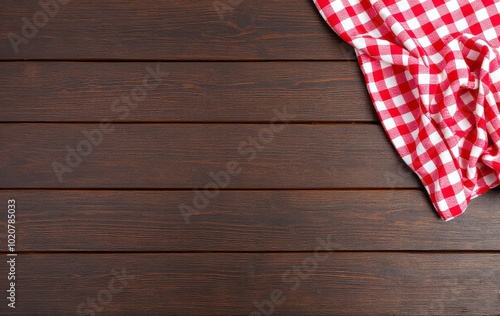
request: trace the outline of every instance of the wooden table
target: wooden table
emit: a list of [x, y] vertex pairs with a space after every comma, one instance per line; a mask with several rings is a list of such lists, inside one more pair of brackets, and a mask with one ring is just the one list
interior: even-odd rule
[[[9, 296], [8, 261], [15, 257], [15, 309], [9, 308], [6, 297], [1, 300], [0, 315], [418, 315], [500, 315], [500, 196], [497, 189], [472, 202], [466, 214], [448, 223], [438, 218], [417, 178], [402, 163], [383, 132], [370, 101], [352, 50], [327, 27], [310, 1], [290, 0], [153, 1], [111, 0], [48, 1], [4, 0], [0, 5], [0, 207], [1, 290]], [[7, 217], [11, 198], [15, 200], [15, 256], [8, 256]]]

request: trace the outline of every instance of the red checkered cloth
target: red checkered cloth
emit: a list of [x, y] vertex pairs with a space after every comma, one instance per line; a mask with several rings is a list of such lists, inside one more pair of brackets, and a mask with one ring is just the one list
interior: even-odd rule
[[500, 184], [500, 117], [499, 113], [500, 95], [500, 13], [500, 1], [470, 1], [405, 0], [395, 1], [373, 0], [360, 1], [352, 0], [315, 0], [316, 5], [324, 19], [342, 39], [354, 47], [367, 84], [368, 90], [383, 126], [392, 143], [404, 161], [419, 176], [440, 216], [445, 220], [450, 220], [464, 212], [470, 200]]

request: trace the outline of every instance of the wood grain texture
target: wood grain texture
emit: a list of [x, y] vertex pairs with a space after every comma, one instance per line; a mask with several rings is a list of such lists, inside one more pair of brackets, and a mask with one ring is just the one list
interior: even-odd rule
[[[353, 50], [341, 41], [322, 19], [311, 1], [258, 0], [250, 1], [151, 1], [146, 4], [132, 0], [74, 1], [59, 6], [58, 12], [44, 23], [43, 17], [39, 18], [36, 35], [27, 32], [26, 42], [18, 45], [18, 53], [12, 46], [7, 34], [14, 33], [22, 37], [23, 17], [33, 24], [33, 15], [43, 12], [37, 1], [23, 0], [7, 0], [0, 3], [0, 59], [8, 60], [24, 58], [35, 59], [71, 59], [90, 60], [94, 59], [161, 60], [307, 60], [355, 60]], [[226, 5], [222, 11], [215, 8], [218, 2]]]
[[[51, 190], [9, 191], [1, 190], [0, 202], [15, 198], [18, 209], [19, 235], [16, 250], [25, 252], [62, 251], [314, 251], [318, 239], [331, 234], [334, 250], [461, 250], [499, 250], [500, 230], [500, 214], [493, 211], [500, 202], [500, 193], [491, 192], [473, 201], [466, 214], [451, 222], [446, 223], [439, 219], [425, 194], [417, 190], [377, 191], [223, 191], [196, 214], [189, 216], [187, 223], [179, 208], [179, 204], [193, 205], [194, 191], [79, 191]], [[0, 240], [6, 240], [6, 228], [0, 232]], [[0, 214], [3, 218], [7, 218], [6, 209], [2, 208]], [[6, 251], [6, 243], [1, 245], [0, 250]]]
[[[257, 0], [253, 1], [227, 0], [180, 1], [80, 0], [48, 8], [54, 12], [37, 30], [15, 49], [8, 37], [22, 35], [23, 25], [42, 15], [42, 4], [57, 0], [5, 0], [0, 3], [0, 204], [0, 252], [5, 260], [0, 266], [0, 289], [8, 289], [6, 201], [16, 198], [16, 310], [8, 309], [5, 295], [0, 306], [0, 315], [44, 316], [73, 315], [431, 315], [500, 315], [500, 190], [494, 190], [472, 201], [466, 213], [449, 223], [439, 219], [416, 176], [402, 163], [379, 124], [351, 47], [341, 41], [320, 17], [312, 1]], [[53, 163], [68, 172], [56, 176]], [[129, 276], [122, 282], [115, 276], [122, 272]], [[112, 283], [123, 288], [110, 293]]]
[[[1, 121], [8, 122], [52, 121], [56, 122], [97, 121], [108, 119], [124, 122], [260, 122], [269, 121], [273, 114], [272, 109], [278, 105], [295, 114], [294, 121], [303, 122], [311, 121], [330, 122], [374, 122], [378, 121], [356, 62], [292, 62], [240, 63], [228, 62], [192, 63], [186, 62], [164, 63], [118, 63], [30, 62], [0, 63], [0, 106], [2, 110]], [[142, 87], [144, 76], [149, 76], [148, 83], [151, 87], [143, 99], [134, 96], [134, 89]], [[168, 74], [159, 78], [160, 82], [151, 75], [149, 69]]]
[[[411, 173], [405, 173], [394, 181], [393, 174], [403, 165], [379, 125], [338, 125], [278, 124], [272, 127], [268, 124], [111, 124], [112, 131], [105, 133], [99, 146], [88, 146], [86, 133], [99, 129], [99, 124], [5, 124], [0, 126], [0, 188], [203, 188], [217, 178], [222, 178], [220, 187], [251, 189], [290, 188], [420, 188], [418, 180]], [[65, 168], [67, 172], [61, 174], [60, 183], [52, 166], [54, 161], [60, 164], [58, 170]], [[78, 148], [88, 156], [70, 157], [69, 164], [66, 160], [69, 152], [73, 152]], [[230, 168], [237, 169], [239, 174], [224, 176]], [[269, 134], [272, 128], [281, 130]]]
[[[44, 254], [18, 256], [18, 283], [22, 293], [18, 298], [16, 313], [23, 315], [75, 315], [78, 304], [84, 303], [82, 311], [88, 311], [87, 298], [97, 300], [98, 294], [107, 304], [97, 305], [103, 308], [97, 315], [247, 315], [257, 310], [253, 303], [269, 300], [273, 291], [281, 291], [281, 304], [274, 306], [273, 315], [303, 315], [313, 313], [317, 315], [497, 315], [500, 311], [498, 296], [500, 292], [500, 254], [488, 254], [327, 253], [315, 253], [255, 254], [206, 253], [202, 254]], [[112, 270], [124, 272], [128, 277], [114, 283], [115, 288], [123, 286], [122, 292], [111, 295], [109, 302], [106, 293], [114, 276]], [[2, 274], [6, 273], [5, 265], [1, 265]], [[0, 308], [4, 312], [7, 307], [3, 303]], [[2, 288], [7, 282], [2, 278]]]

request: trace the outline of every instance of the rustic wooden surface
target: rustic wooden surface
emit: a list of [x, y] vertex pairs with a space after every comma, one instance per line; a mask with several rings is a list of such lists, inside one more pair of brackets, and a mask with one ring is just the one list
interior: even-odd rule
[[[73, 1], [63, 5], [39, 32], [14, 52], [7, 37], [12, 31], [20, 35], [24, 17], [31, 19], [40, 8], [38, 1], [8, 0], [0, 3], [0, 196], [0, 290], [7, 291], [7, 200], [16, 198], [17, 306], [13, 311], [2, 297], [0, 315], [209, 315], [500, 315], [500, 190], [494, 190], [473, 201], [464, 215], [448, 223], [439, 219], [419, 181], [400, 161], [378, 122], [353, 53], [322, 20], [311, 1], [158, 1], [145, 3], [131, 0]], [[64, 164], [68, 151], [87, 139], [82, 132], [100, 128], [101, 121], [111, 122], [113, 128], [60, 182], [51, 165], [54, 161]], [[117, 108], [115, 102], [130, 97], [134, 88], [142, 86], [148, 67], [168, 74], [135, 105]], [[209, 199], [199, 200], [199, 193], [214, 180], [211, 174], [225, 171], [229, 161], [237, 161], [242, 172], [235, 175]], [[254, 159], [250, 159], [250, 144], [241, 153], [237, 148], [260, 135], [269, 142], [259, 141]], [[273, 125], [276, 112], [285, 110], [291, 118]], [[183, 214], [179, 206], [195, 207], [195, 213]], [[114, 283], [124, 285], [117, 294], [109, 291]], [[130, 276], [122, 281], [115, 275], [123, 271]], [[224, 12], [220, 16], [215, 7], [222, 4]]]
[[500, 286], [500, 256], [496, 254], [452, 254], [370, 253], [316, 253], [317, 261], [313, 252], [302, 253], [167, 253], [46, 254], [26, 254], [19, 265], [20, 284], [30, 284], [24, 287], [16, 313], [30, 315], [67, 315], [76, 314], [77, 307], [88, 298], [96, 300], [99, 291], [106, 291], [114, 276], [112, 269], [123, 275], [124, 290], [111, 296], [112, 300], [97, 315], [248, 315], [259, 310], [254, 304], [266, 306], [265, 310], [270, 311], [268, 302], [273, 292], [280, 294], [279, 304], [274, 304], [273, 315], [303, 315], [308, 313], [324, 315], [358, 315], [362, 313], [372, 315], [432, 315], [487, 315], [499, 310], [498, 293]]
[[[439, 220], [425, 194], [418, 190], [225, 190], [198, 214], [190, 217], [190, 225], [186, 224], [178, 208], [179, 203], [190, 204], [194, 195], [191, 190], [157, 190], [153, 191], [129, 190], [2, 190], [0, 194], [0, 199], [16, 198], [20, 209], [19, 220], [21, 224], [17, 249], [24, 252], [67, 251], [156, 251], [228, 251], [309, 251], [317, 246], [317, 239], [330, 235], [335, 243], [333, 249], [342, 251], [425, 250], [469, 251], [478, 250], [499, 251], [500, 214], [491, 211], [500, 203], [500, 197], [497, 192], [488, 192], [484, 198], [473, 201], [470, 214], [446, 223]], [[2, 232], [0, 239], [5, 240], [6, 235]], [[2, 244], [0, 249], [4, 251], [6, 245]], [[7, 216], [4, 210], [0, 216]]]
[[[57, 14], [42, 27], [37, 35], [26, 44], [21, 44], [18, 54], [11, 48], [9, 40], [4, 35], [0, 45], [0, 58], [10, 60], [26, 59], [111, 60], [121, 59], [130, 60], [138, 59], [145, 60], [346, 60], [355, 60], [355, 55], [328, 28], [319, 16], [311, 1], [260, 0], [242, 1], [218, 1], [226, 5], [222, 11], [222, 19], [215, 7], [217, 2], [210, 0], [192, 2], [179, 0], [151, 1], [146, 5], [139, 1], [108, 0], [102, 1], [80, 0], [61, 5]], [[31, 18], [40, 8], [37, 1], [25, 0], [6, 0], [1, 2], [5, 9], [0, 11], [0, 34], [6, 35], [10, 32], [21, 33], [23, 16]], [[232, 10], [226, 6], [232, 2]]]
[[122, 122], [268, 122], [273, 115], [272, 108], [285, 106], [289, 112], [295, 115], [294, 122], [377, 122], [377, 118], [364, 84], [360, 79], [361, 74], [357, 62], [298, 62], [175, 62], [159, 63], [160, 70], [169, 73], [156, 89], [149, 91], [147, 97], [123, 117], [124, 111], [112, 112], [112, 103], [123, 94], [130, 95], [133, 88], [141, 85], [148, 66], [156, 69], [156, 64], [140, 62], [128, 63], [102, 63], [90, 62], [82, 63], [60, 62], [18, 62], [4, 63], [0, 66], [3, 74], [0, 78], [0, 106], [3, 110], [0, 119], [5, 122], [99, 122], [102, 118]]
[[[62, 176], [64, 182], [59, 182], [52, 167], [54, 160], [64, 165], [68, 154], [67, 145], [75, 151], [79, 143], [87, 139], [82, 131], [91, 131], [99, 128], [99, 124], [23, 124], [5, 124], [0, 127], [0, 152], [1, 172], [5, 177], [0, 178], [0, 188], [198, 188], [202, 188], [208, 183], [213, 181], [209, 173], [218, 173], [227, 169], [227, 163], [233, 161], [239, 164], [240, 174], [231, 176], [226, 188], [252, 189], [285, 188], [358, 188], [419, 187], [417, 180], [411, 174], [401, 177], [401, 181], [391, 181], [390, 171], [398, 168], [401, 164], [380, 126], [376, 125], [326, 124], [291, 124], [276, 126], [282, 129], [269, 137], [267, 133], [263, 134], [264, 143], [258, 139], [261, 131], [270, 131], [269, 124], [116, 124], [110, 133], [104, 135], [100, 146], [93, 146], [89, 156], [83, 156], [80, 164]], [[256, 146], [251, 145], [249, 137], [256, 139]]]

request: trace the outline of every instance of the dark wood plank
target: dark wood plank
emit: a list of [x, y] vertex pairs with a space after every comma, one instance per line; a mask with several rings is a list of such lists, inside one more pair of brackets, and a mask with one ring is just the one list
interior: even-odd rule
[[[179, 204], [193, 205], [194, 191], [63, 191], [30, 190], [26, 191], [0, 191], [0, 202], [15, 198], [18, 211], [17, 218], [19, 223], [17, 251], [255, 251], [314, 251], [317, 239], [330, 234], [336, 250], [499, 250], [500, 230], [500, 212], [492, 212], [500, 202], [500, 193], [491, 192], [473, 201], [464, 215], [450, 222], [444, 222], [438, 218], [425, 193], [415, 190], [375, 191], [223, 191], [203, 208], [199, 208], [198, 213], [180, 212]], [[6, 208], [1, 208], [0, 218], [7, 218]], [[0, 240], [6, 240], [6, 228], [0, 232]], [[0, 249], [5, 251], [7, 244], [2, 243]]]
[[[19, 315], [69, 315], [77, 312], [77, 307], [83, 303], [80, 315], [91, 309], [86, 299], [97, 301], [98, 294], [102, 303], [97, 304], [103, 309], [95, 315], [144, 315], [146, 310], [148, 315], [257, 315], [254, 303], [260, 304], [281, 293], [279, 303], [274, 305], [273, 315], [304, 315], [312, 312], [317, 315], [497, 315], [500, 311], [498, 296], [500, 292], [500, 254], [489, 254], [325, 253], [280, 254], [238, 254], [216, 253], [194, 254], [56, 254], [17, 255], [17, 298], [15, 313]], [[1, 275], [6, 275], [6, 263], [0, 266]], [[109, 295], [110, 282], [113, 289], [122, 291]], [[123, 279], [112, 282], [115, 277], [113, 270]], [[2, 288], [6, 288], [6, 278], [1, 279]], [[3, 303], [0, 308], [4, 312], [8, 309]]]
[[[122, 59], [159, 60], [273, 60], [322, 59], [355, 59], [352, 50], [338, 38], [322, 19], [311, 1], [267, 1], [263, 0], [247, 1], [157, 1], [145, 3], [130, 0], [74, 1], [61, 5], [55, 14], [44, 22], [43, 11], [37, 1], [23, 0], [6, 0], [1, 2], [0, 13], [0, 58], [9, 60], [22, 58], [39, 59]], [[25, 39], [15, 38], [14, 43], [20, 42], [17, 53], [11, 44], [8, 35], [13, 33]], [[29, 28], [23, 36], [22, 28], [29, 23], [33, 24], [34, 14], [38, 19], [33, 28], [35, 35]], [[225, 4], [222, 10], [216, 10], [216, 4]]]
[[[402, 163], [379, 125], [342, 125], [277, 124], [272, 126], [267, 124], [115, 124], [108, 126], [104, 133], [99, 132], [100, 124], [2, 124], [0, 128], [0, 188], [203, 188], [218, 179], [219, 187], [255, 189], [284, 188], [416, 188], [420, 187], [417, 178], [407, 173], [398, 181], [393, 181], [392, 175]], [[94, 138], [101, 141], [100, 146], [91, 145], [84, 133], [95, 133]], [[59, 170], [61, 183], [54, 170]], [[280, 107], [276, 111], [286, 112]], [[81, 154], [74, 152], [78, 147]]]
[[[154, 121], [254, 122], [269, 121], [275, 106], [286, 106], [288, 110], [296, 115], [293, 121], [348, 121], [373, 122], [378, 121], [356, 62], [297, 62], [235, 63], [231, 62], [189, 63], [180, 62], [170, 63], [112, 63], [36, 62], [0, 63], [0, 106], [2, 113], [0, 120], [5, 122], [14, 121], [98, 121], [108, 119], [121, 122]], [[143, 82], [144, 76], [149, 76], [147, 95], [143, 98], [135, 93], [144, 86]], [[151, 70], [156, 74], [156, 69], [165, 74], [159, 77], [160, 82], [150, 75]], [[131, 106], [123, 97], [130, 98]]]

